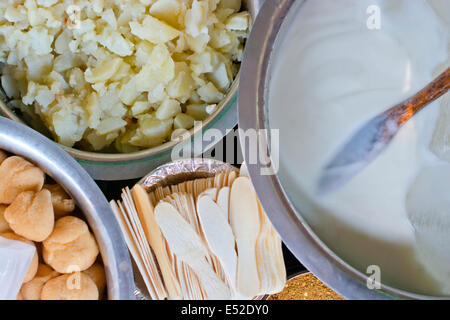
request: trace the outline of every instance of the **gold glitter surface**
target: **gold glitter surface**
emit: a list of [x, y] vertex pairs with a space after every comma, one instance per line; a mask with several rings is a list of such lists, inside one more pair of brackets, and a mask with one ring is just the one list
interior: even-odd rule
[[311, 273], [307, 273], [298, 276], [288, 281], [283, 291], [277, 294], [269, 296], [268, 300], [346, 300], [329, 288]]

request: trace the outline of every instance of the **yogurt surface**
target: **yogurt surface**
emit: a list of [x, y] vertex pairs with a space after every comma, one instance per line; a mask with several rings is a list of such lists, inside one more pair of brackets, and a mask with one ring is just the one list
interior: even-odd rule
[[[445, 139], [444, 114], [450, 114], [448, 94], [428, 107], [407, 123], [384, 152], [346, 186], [329, 196], [318, 196], [316, 189], [321, 170], [347, 139], [369, 119], [419, 91], [449, 66], [450, 0], [308, 0], [294, 5], [276, 44], [271, 63], [267, 97], [270, 128], [280, 129], [280, 179], [290, 199], [323, 241], [343, 259], [364, 273], [370, 265], [380, 266], [382, 283], [422, 294], [450, 295], [450, 254], [445, 254], [450, 240], [450, 206], [445, 206], [445, 195], [450, 194], [450, 185], [433, 172], [419, 179], [423, 171], [431, 167], [450, 173], [450, 162], [439, 152], [433, 152], [430, 147], [432, 140], [443, 149], [450, 148], [450, 129]], [[366, 9], [375, 6], [380, 9], [380, 28], [370, 28], [367, 23], [373, 12]], [[414, 189], [416, 183], [437, 185], [435, 194], [425, 195]], [[434, 225], [445, 225], [448, 218], [448, 227], [440, 227], [436, 241], [429, 235], [436, 232]], [[444, 130], [436, 132], [439, 120]]]

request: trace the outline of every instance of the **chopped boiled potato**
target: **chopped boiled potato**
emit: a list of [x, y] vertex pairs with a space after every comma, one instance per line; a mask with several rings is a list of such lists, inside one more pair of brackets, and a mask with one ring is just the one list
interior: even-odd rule
[[191, 63], [190, 67], [195, 74], [198, 75], [205, 73], [209, 73], [214, 71], [215, 67], [218, 62], [218, 54], [211, 50], [208, 50], [201, 53], [196, 53], [190, 56], [189, 59]]
[[179, 16], [181, 12], [181, 5], [180, 1], [176, 0], [158, 0], [152, 4], [149, 11], [151, 15], [171, 25], [171, 26], [178, 27], [179, 23]]
[[208, 17], [208, 8], [209, 4], [208, 1], [194, 0], [191, 8], [186, 13], [185, 17], [185, 21], [186, 33], [191, 36], [196, 37], [202, 33], [208, 33], [207, 27]]
[[240, 9], [242, 4], [242, 0], [220, 0], [219, 5], [219, 9], [231, 9], [235, 12], [238, 12]]
[[119, 32], [113, 31], [104, 31], [98, 38], [99, 43], [107, 48], [112, 52], [120, 56], [127, 56], [132, 55], [134, 46], [132, 42], [124, 38]]
[[99, 103], [99, 98], [97, 92], [92, 92], [87, 99], [86, 104], [87, 119], [87, 123], [90, 128], [96, 128], [100, 123], [100, 119], [102, 114], [101, 109], [97, 107]]
[[250, 21], [249, 14], [246, 12], [241, 12], [233, 15], [228, 18], [225, 24], [227, 29], [232, 30], [242, 31], [246, 31], [249, 27]]
[[35, 54], [40, 55], [51, 53], [52, 49], [51, 45], [55, 37], [47, 32], [49, 31], [42, 27], [37, 27], [31, 29], [27, 34], [28, 38], [28, 42], [32, 49]]
[[9, 98], [18, 97], [19, 93], [19, 92], [15, 86], [14, 80], [12, 76], [12, 75], [7, 74], [3, 74], [1, 77], [1, 84], [6, 94]]
[[201, 87], [197, 90], [197, 92], [202, 100], [208, 103], [217, 103], [221, 101], [224, 97], [224, 94], [219, 91], [214, 85], [211, 81], [205, 85]]
[[85, 73], [85, 78], [87, 82], [92, 83], [97, 83], [104, 82], [108, 80], [113, 77], [120, 68], [122, 63], [122, 58], [117, 58], [102, 62], [99, 66], [93, 69], [87, 69]]
[[156, 146], [162, 143], [169, 137], [172, 130], [173, 124], [173, 120], [162, 120], [151, 118], [145, 118], [139, 121], [139, 128], [134, 136], [129, 140], [132, 145], [143, 147], [141, 146]]
[[143, 40], [149, 41], [155, 44], [165, 43], [174, 39], [180, 35], [180, 31], [172, 27], [166, 23], [151, 16], [146, 16], [142, 23], [134, 22], [136, 21], [130, 22], [131, 33]]
[[71, 52], [67, 52], [60, 55], [54, 59], [53, 67], [55, 71], [59, 72], [63, 72], [70, 69], [81, 66], [83, 63], [79, 56]]
[[[205, 120], [217, 111], [219, 103], [225, 96], [238, 72], [250, 23], [249, 13], [241, 10], [242, 0], [76, 0], [0, 0], [0, 84], [7, 96], [15, 101], [27, 118], [46, 125], [53, 134], [56, 141], [67, 146], [76, 146], [86, 150], [132, 152], [160, 145], [168, 140], [174, 129], [191, 129], [195, 120]], [[66, 11], [73, 4], [80, 10], [72, 13]]]
[[14, 22], [14, 23], [22, 21], [26, 19], [26, 11], [22, 8], [18, 8], [11, 6], [7, 8], [4, 14], [5, 19], [10, 22]]
[[136, 62], [137, 66], [141, 67], [145, 65], [146, 65], [150, 58], [150, 56], [153, 50], [154, 46], [153, 44], [147, 41], [140, 41], [136, 46]]
[[169, 99], [167, 99], [161, 104], [155, 114], [156, 118], [160, 120], [163, 120], [170, 119], [174, 117], [182, 111], [180, 104], [177, 100]]
[[208, 117], [208, 113], [206, 110], [207, 105], [205, 104], [191, 104], [186, 107], [186, 114], [190, 116], [196, 120], [200, 120], [199, 121], [206, 119]]
[[230, 31], [223, 28], [218, 27], [213, 29], [210, 36], [211, 36], [210, 45], [215, 49], [219, 49], [231, 44], [233, 40], [233, 39], [232, 35]]
[[87, 128], [87, 125], [83, 123], [82, 119], [76, 114], [76, 109], [72, 104], [73, 110], [71, 110], [68, 108], [62, 108], [52, 113], [51, 121], [53, 125], [55, 133], [58, 137], [61, 143], [67, 145], [72, 145], [76, 142], [81, 140], [83, 133]]
[[158, 84], [154, 89], [149, 92], [148, 97], [148, 101], [151, 103], [156, 103], [154, 104], [160, 103], [165, 100], [168, 96], [164, 84]]
[[132, 77], [128, 82], [124, 84], [120, 90], [120, 91], [119, 95], [122, 102], [127, 105], [132, 105], [134, 101], [138, 98], [139, 94], [140, 94], [136, 88], [137, 84], [136, 77]]
[[195, 87], [195, 83], [191, 75], [191, 70], [188, 65], [184, 62], [175, 62], [175, 76], [167, 86], [167, 93], [171, 98], [179, 100], [181, 103], [185, 103], [192, 95], [193, 91]]
[[149, 102], [147, 101], [136, 101], [132, 107], [131, 112], [132, 110], [132, 115], [135, 116], [145, 113], [151, 109], [151, 106]]
[[105, 135], [99, 135], [96, 131], [92, 131], [88, 133], [86, 137], [86, 141], [88, 141], [92, 148], [92, 149], [96, 151], [101, 150], [108, 146], [119, 136], [118, 133], [113, 133]]
[[35, 99], [37, 103], [39, 103], [45, 111], [47, 108], [47, 107], [55, 101], [55, 94], [45, 86], [42, 86], [37, 92]]
[[186, 37], [186, 43], [189, 48], [193, 51], [197, 53], [201, 53], [208, 48], [207, 47], [207, 46], [210, 40], [211, 39], [209, 34], [201, 33], [195, 37], [188, 35]]
[[220, 63], [218, 67], [211, 73], [209, 75], [209, 79], [213, 82], [216, 87], [222, 90], [226, 90], [230, 86], [232, 79], [232, 75], [231, 73], [225, 64], [226, 63]]
[[174, 119], [174, 129], [184, 129], [188, 130], [194, 127], [195, 119], [191, 116], [187, 114], [181, 113], [179, 113]]
[[106, 119], [101, 121], [98, 126], [96, 130], [98, 134], [103, 135], [107, 133], [113, 132], [122, 128], [127, 125], [127, 122], [120, 118], [108, 118]]

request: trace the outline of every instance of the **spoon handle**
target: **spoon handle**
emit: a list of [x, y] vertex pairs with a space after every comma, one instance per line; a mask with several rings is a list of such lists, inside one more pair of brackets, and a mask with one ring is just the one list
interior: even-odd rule
[[395, 106], [388, 111], [392, 117], [397, 117], [397, 123], [400, 127], [402, 125], [410, 119], [417, 113], [423, 109], [427, 105], [431, 102], [437, 99], [446, 93], [450, 88], [450, 67], [440, 75], [423, 89], [410, 98]]

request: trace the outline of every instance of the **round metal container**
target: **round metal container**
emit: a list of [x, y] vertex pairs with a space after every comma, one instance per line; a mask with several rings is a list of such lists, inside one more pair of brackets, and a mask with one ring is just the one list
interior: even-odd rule
[[127, 247], [113, 213], [105, 197], [93, 180], [77, 162], [53, 142], [28, 127], [0, 117], [0, 149], [22, 156], [40, 167], [66, 190], [75, 200], [78, 206], [84, 214], [97, 240], [104, 265], [107, 279], [108, 299], [121, 300], [135, 299], [132, 267]]
[[[143, 176], [153, 169], [160, 165], [171, 161], [171, 152], [173, 148], [180, 141], [170, 141], [160, 146], [133, 153], [125, 154], [113, 154], [99, 153], [83, 151], [61, 145], [61, 147], [73, 156], [88, 172], [95, 180], [123, 180], [139, 178]], [[237, 123], [237, 107], [236, 103], [239, 78], [239, 74], [234, 81], [229, 91], [224, 100], [219, 103], [217, 111], [208, 119], [203, 122], [202, 128], [194, 129], [190, 130], [190, 136], [184, 140], [191, 139], [192, 136], [200, 131], [206, 130], [212, 128], [219, 129], [225, 134], [227, 129], [233, 129]], [[243, 0], [243, 7], [249, 11], [253, 21], [256, 18], [258, 11], [264, 0]], [[23, 120], [0, 99], [0, 113], [13, 120], [24, 124]], [[205, 141], [204, 146], [209, 145]]]
[[[273, 224], [280, 234], [284, 242], [305, 267], [331, 288], [347, 299], [424, 299], [432, 297], [411, 293], [381, 284], [381, 290], [370, 290], [367, 286], [367, 276], [344, 261], [325, 245], [310, 227], [306, 221], [289, 200], [278, 177], [274, 175], [260, 175], [261, 168], [266, 167], [259, 163], [255, 164], [249, 163], [249, 159], [245, 149], [245, 137], [241, 136], [241, 144], [244, 148], [243, 153], [246, 160], [250, 176], [263, 206]], [[241, 68], [241, 82], [239, 92], [239, 125], [241, 130], [255, 129], [259, 130], [270, 129], [267, 123], [267, 107], [265, 103], [266, 87], [270, 76], [268, 72], [270, 60], [277, 36], [282, 28], [286, 17], [293, 4], [300, 5], [305, 1], [312, 0], [273, 0], [265, 2], [254, 24], [247, 46], [244, 62]], [[266, 135], [260, 138], [265, 140], [265, 145], [269, 145], [270, 137]]]
[[212, 177], [220, 173], [231, 171], [238, 171], [238, 169], [224, 162], [212, 159], [200, 158], [193, 159], [184, 159], [165, 164], [157, 168], [141, 179], [138, 183], [144, 187], [149, 193], [159, 187], [165, 187], [178, 184], [183, 182], [192, 180]]

